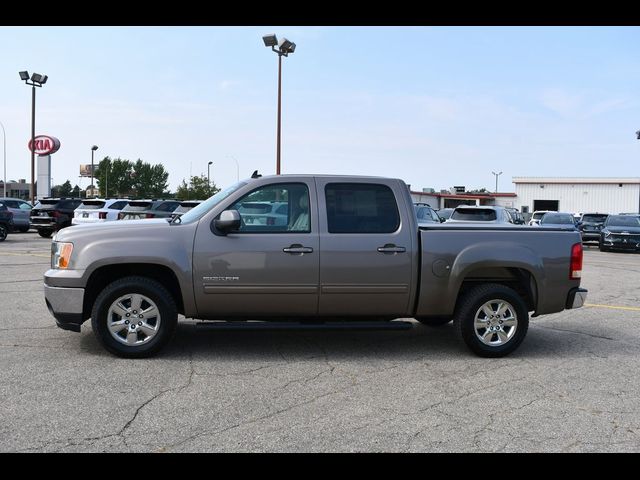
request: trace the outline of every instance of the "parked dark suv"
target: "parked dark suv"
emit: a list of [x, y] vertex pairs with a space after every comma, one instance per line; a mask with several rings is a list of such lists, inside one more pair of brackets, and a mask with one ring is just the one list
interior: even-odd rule
[[13, 227], [13, 213], [9, 210], [7, 206], [0, 202], [0, 241], [4, 241], [6, 238], [9, 232]]
[[595, 213], [584, 213], [578, 223], [578, 227], [581, 233], [583, 243], [584, 242], [592, 241], [595, 242], [599, 242], [601, 230], [609, 214]]
[[152, 218], [170, 218], [173, 216], [173, 212], [180, 206], [180, 201], [174, 200], [160, 200], [152, 199], [150, 200], [132, 200], [118, 215], [118, 220], [126, 220]]
[[31, 228], [36, 229], [41, 237], [48, 238], [55, 232], [61, 229], [72, 225], [72, 220], [74, 216], [74, 210], [81, 204], [83, 200], [79, 198], [47, 198], [38, 201], [31, 211], [30, 220], [30, 224]]

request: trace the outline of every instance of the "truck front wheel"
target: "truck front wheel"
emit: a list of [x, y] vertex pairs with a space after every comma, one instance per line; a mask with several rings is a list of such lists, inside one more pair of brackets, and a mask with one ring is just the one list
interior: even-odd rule
[[161, 283], [146, 277], [132, 276], [117, 280], [108, 285], [98, 296], [94, 304], [91, 317], [93, 330], [96, 336], [105, 349], [118, 356], [128, 358], [141, 358], [153, 356], [165, 346], [174, 334], [177, 323], [177, 307], [171, 294]]
[[524, 339], [528, 329], [528, 312], [525, 302], [517, 292], [510, 288], [499, 284], [486, 284], [473, 287], [464, 293], [457, 306], [454, 318], [454, 322], [465, 344], [476, 354], [483, 357], [499, 357], [506, 356], [517, 348]]

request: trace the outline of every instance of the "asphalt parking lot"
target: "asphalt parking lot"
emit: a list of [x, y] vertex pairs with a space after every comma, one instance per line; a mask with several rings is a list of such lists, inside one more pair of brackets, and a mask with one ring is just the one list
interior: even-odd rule
[[156, 359], [121, 360], [104, 351], [92, 334], [90, 322], [83, 325], [81, 334], [58, 330], [43, 301], [42, 274], [48, 269], [50, 241], [32, 233], [10, 235], [0, 248], [0, 452], [105, 452], [258, 451], [523, 452], [640, 452], [640, 364], [640, 253], [600, 253], [596, 247], [586, 247], [582, 285], [590, 291], [585, 308], [532, 319], [528, 336], [517, 352], [504, 359], [482, 359], [471, 354], [457, 339], [452, 324], [434, 329], [417, 324], [409, 331], [197, 331], [192, 321], [181, 322], [172, 344]]

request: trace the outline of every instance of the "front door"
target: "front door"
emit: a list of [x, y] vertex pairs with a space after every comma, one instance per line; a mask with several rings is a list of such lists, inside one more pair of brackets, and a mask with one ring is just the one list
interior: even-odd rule
[[241, 228], [224, 236], [214, 234], [208, 225], [199, 225], [194, 246], [194, 281], [196, 301], [199, 318], [268, 317], [312, 316], [317, 314], [319, 283], [319, 244], [315, 186], [313, 182], [290, 182], [273, 182], [259, 187], [226, 208], [240, 212], [242, 223]]

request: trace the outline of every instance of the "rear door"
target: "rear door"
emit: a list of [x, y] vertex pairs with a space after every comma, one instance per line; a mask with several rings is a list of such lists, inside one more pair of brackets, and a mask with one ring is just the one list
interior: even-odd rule
[[409, 303], [412, 286], [412, 255], [415, 224], [410, 221], [407, 215], [409, 211], [414, 214], [413, 205], [405, 205], [402, 198], [396, 198], [393, 187], [397, 187], [397, 181], [381, 179], [377, 181], [363, 180], [342, 182], [329, 178], [317, 178], [316, 183], [320, 204], [324, 205], [320, 219], [320, 287], [319, 314], [323, 316], [402, 316], [411, 310]]
[[[198, 226], [194, 247], [193, 273], [195, 296], [199, 315], [203, 318], [230, 318], [237, 316], [258, 318], [271, 317], [314, 316], [318, 309], [319, 248], [315, 184], [313, 180], [305, 177], [297, 181], [295, 177], [259, 186], [226, 207], [230, 210], [237, 210], [243, 219], [241, 228], [224, 236], [216, 235], [209, 224]], [[254, 208], [256, 204], [267, 204], [281, 202], [286, 204], [285, 222], [255, 222]], [[305, 214], [308, 221], [303, 227], [299, 219]]]

